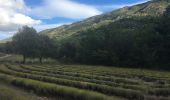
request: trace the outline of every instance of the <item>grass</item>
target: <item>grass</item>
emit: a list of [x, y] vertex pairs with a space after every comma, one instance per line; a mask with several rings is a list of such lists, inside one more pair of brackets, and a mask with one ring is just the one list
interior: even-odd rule
[[85, 78], [81, 77], [77, 77], [64, 75], [57, 74], [45, 73], [36, 71], [26, 70], [25, 70], [20, 67], [16, 66], [17, 67], [12, 67], [8, 66], [9, 69], [16, 71], [25, 73], [29, 73], [33, 75], [36, 75], [47, 76], [51, 78], [54, 77], [54, 78], [58, 78], [70, 80], [80, 81], [92, 83], [98, 84], [111, 86], [118, 87], [122, 87], [127, 89], [131, 89], [144, 91], [146, 87], [139, 85], [133, 85], [123, 84], [119, 84], [115, 82], [111, 82], [107, 81], [99, 80], [92, 78], [94, 79]]
[[57, 98], [69, 100], [127, 100], [170, 100], [170, 75], [169, 71], [162, 71], [142, 69], [125, 68], [111, 67], [101, 66], [79, 65], [52, 64], [42, 64], [44, 65], [36, 64], [31, 64], [23, 65], [21, 64], [9, 63], [7, 64], [0, 64], [0, 78], [2, 81], [22, 89], [33, 92], [35, 94], [42, 96]]
[[101, 85], [85, 82], [74, 81], [65, 79], [58, 78], [54, 78], [45, 76], [36, 75], [23, 73], [21, 72], [15, 72], [8, 70], [4, 68], [3, 71], [1, 68], [0, 72], [8, 74], [17, 76], [25, 78], [33, 79], [46, 82], [60, 84], [60, 85], [64, 85], [78, 88], [83, 89], [91, 90], [99, 92], [110, 95], [113, 94], [117, 96], [125, 97], [130, 99], [143, 98], [143, 94], [141, 92], [133, 90], [128, 89], [124, 89], [115, 87], [111, 87], [106, 85]]
[[0, 85], [0, 92], [1, 90], [0, 95], [0, 100], [12, 100], [10, 99], [15, 100], [46, 100], [45, 97], [40, 97], [30, 93], [28, 93], [19, 89], [8, 84], [8, 85], [1, 82]]
[[0, 57], [2, 57], [6, 55], [2, 53], [1, 54], [0, 52]]
[[29, 79], [20, 78], [7, 75], [1, 74], [0, 75], [0, 79], [4, 81], [12, 84], [16, 86], [24, 88], [24, 89], [33, 90], [35, 93], [48, 96], [57, 96], [65, 98], [68, 98], [72, 100], [81, 100], [79, 99], [84, 100], [111, 100], [114, 98], [109, 97], [99, 93], [90, 91], [82, 90], [75, 88], [63, 86], [49, 83], [43, 82], [38, 81]]
[[107, 81], [115, 82], [120, 83], [122, 83], [129, 84], [127, 83], [132, 84], [140, 84], [140, 82], [131, 80], [126, 78], [111, 77], [108, 77], [96, 75], [92, 74], [93, 75], [89, 74], [84, 73], [86, 74], [82, 74], [75, 72], [70, 72], [62, 71], [54, 70], [50, 70], [42, 68], [40, 69], [41, 68], [37, 68], [30, 66], [21, 66], [22, 68], [33, 71], [36, 71], [50, 73], [57, 74], [71, 76], [82, 77], [90, 79], [95, 79]]
[[[23, 56], [19, 55], [15, 55], [13, 54], [8, 57], [6, 57], [2, 59], [0, 59], [0, 63], [1, 62], [5, 63], [3, 62], [8, 63], [10, 63], [8, 62], [13, 63], [19, 63], [23, 61]], [[37, 58], [32, 59], [34, 58], [27, 58], [26, 61], [26, 63], [39, 63], [39, 59]], [[41, 60], [45, 63], [59, 63], [57, 61], [53, 59], [48, 58], [47, 59], [43, 59]], [[0, 57], [5, 56], [5, 54], [1, 53], [0, 52]]]

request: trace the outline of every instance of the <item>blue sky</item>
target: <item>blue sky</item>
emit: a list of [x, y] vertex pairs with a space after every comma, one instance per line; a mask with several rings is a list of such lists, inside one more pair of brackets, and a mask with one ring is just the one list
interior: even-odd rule
[[46, 29], [60, 26], [66, 24], [70, 24], [87, 18], [93, 16], [105, 13], [126, 6], [130, 6], [141, 3], [149, 1], [150, 0], [0, 0], [0, 20], [1, 18], [0, 25], [0, 39], [4, 39], [9, 37], [16, 33], [17, 29], [22, 26], [25, 25], [32, 26], [36, 28], [38, 32], [39, 31]]

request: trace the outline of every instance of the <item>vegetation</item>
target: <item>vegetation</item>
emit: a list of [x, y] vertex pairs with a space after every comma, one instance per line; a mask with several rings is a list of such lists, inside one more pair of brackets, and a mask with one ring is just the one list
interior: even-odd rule
[[24, 64], [27, 57], [32, 58], [39, 58], [39, 60], [42, 64], [42, 58], [48, 58], [48, 57], [69, 62], [75, 62], [89, 64], [95, 64], [110, 65], [119, 66], [132, 67], [132, 66], [136, 67], [145, 68], [143, 67], [158, 69], [169, 69], [169, 64], [170, 66], [169, 59], [169, 47], [170, 43], [169, 37], [170, 27], [169, 23], [170, 18], [169, 11], [170, 7], [169, 6], [161, 17], [145, 16], [139, 16], [141, 17], [136, 16], [128, 18], [124, 18], [114, 22], [110, 22], [106, 24], [81, 31], [77, 34], [73, 35], [68, 38], [63, 39], [59, 41], [55, 41], [48, 38], [47, 36], [38, 34], [35, 29], [25, 26], [21, 29], [18, 32], [13, 38], [13, 42], [12, 40], [11, 43], [7, 43], [5, 47], [3, 43], [1, 50], [5, 52], [19, 54], [23, 55], [24, 61], [23, 59]]
[[1, 82], [0, 85], [0, 92], [1, 90], [0, 95], [0, 99], [3, 100], [11, 100], [12, 97], [12, 100], [46, 100], [44, 96], [44, 99], [43, 97], [39, 97], [35, 95], [30, 93], [26, 93], [26, 92], [19, 89], [10, 85], [3, 85], [5, 84]]
[[[26, 74], [23, 73], [10, 71], [5, 68], [2, 65], [1, 69], [1, 73], [5, 73], [0, 75], [0, 79], [5, 82], [9, 82], [8, 83], [13, 85], [19, 87], [29, 90], [33, 90], [36, 93], [42, 95], [50, 96], [55, 97], [57, 96], [58, 99], [58, 97], [65, 98], [71, 100], [80, 100], [78, 99], [87, 100], [110, 100], [115, 99], [117, 98], [110, 97], [99, 93], [86, 90], [76, 89], [78, 88], [72, 88], [71, 85], [68, 88], [69, 85], [63, 86], [58, 84], [59, 81], [60, 83], [60, 79], [57, 80], [57, 77], [54, 81], [54, 78], [49, 78], [51, 79], [46, 78], [46, 82], [39, 82], [41, 81], [45, 81], [45, 77], [41, 76], [38, 77], [38, 75]], [[71, 80], [69, 81], [65, 81], [70, 83], [71, 81]], [[20, 77], [25, 77], [23, 78], [18, 78]], [[34, 81], [36, 80], [40, 80], [40, 81]], [[52, 84], [52, 83], [56, 83], [57, 84]], [[17, 77], [13, 77], [15, 76], [19, 76]], [[13, 76], [11, 76], [12, 74]], [[28, 78], [30, 79], [27, 79]], [[35, 80], [32, 80], [33, 79]], [[47, 82], [49, 83], [46, 83]]]
[[26, 58], [39, 58], [39, 59], [42, 64], [42, 58], [45, 58], [52, 57], [52, 53], [55, 53], [51, 50], [55, 50], [52, 48], [55, 48], [54, 44], [51, 39], [50, 39], [46, 36], [37, 34], [36, 30], [33, 28], [27, 27], [29, 26], [25, 26], [18, 30], [18, 33], [15, 34], [17, 35], [14, 35], [12, 41], [5, 44], [6, 45], [2, 44], [1, 49], [2, 52], [18, 54], [23, 55], [23, 62], [24, 64], [26, 62]]
[[[170, 0], [154, 0], [146, 3], [130, 7], [126, 7], [109, 13], [87, 19], [87, 20], [70, 25], [62, 26], [58, 28], [51, 29], [38, 33], [37, 33], [35, 29], [31, 27], [25, 26], [18, 30], [17, 34], [13, 36], [12, 41], [4, 43], [0, 43], [0, 79], [2, 83], [0, 83], [0, 99], [5, 100], [10, 100], [9, 96], [16, 100], [34, 100], [34, 95], [32, 99], [31, 97], [35, 94], [36, 99], [45, 100], [51, 100], [55, 99], [64, 100], [170, 100], [170, 75], [169, 71], [164, 69], [170, 69], [170, 61], [169, 63], [170, 55]], [[55, 61], [55, 63], [50, 63], [50, 62], [42, 64], [44, 58], [48, 60], [48, 58], [70, 63], [80, 63], [76, 65], [67, 64], [69, 65], [59, 63]], [[41, 63], [32, 63], [32, 59], [38, 60]], [[51, 36], [51, 34], [56, 33], [55, 36]], [[23, 63], [20, 63], [22, 59], [23, 56]], [[21, 93], [27, 93], [23, 96]], [[118, 67], [111, 67], [113, 66], [120, 66]], [[88, 65], [82, 65], [84, 64], [90, 64]], [[44, 98], [40, 96], [46, 96]], [[44, 34], [49, 34], [48, 36]]]
[[51, 29], [45, 30], [39, 33], [41, 34], [48, 35], [50, 37], [56, 39], [54, 40], [59, 40], [59, 41], [63, 39], [68, 38], [73, 35], [77, 35], [83, 30], [87, 30], [94, 27], [98, 27], [104, 25], [106, 25], [111, 22], [111, 23], [117, 21], [121, 19], [128, 18], [136, 16], [136, 17], [147, 16], [153, 16], [153, 17], [162, 15], [162, 14], [165, 10], [170, 4], [169, 0], [149, 0], [151, 1], [141, 4], [130, 7], [126, 7], [116, 10], [113, 11], [108, 13], [96, 16], [89, 18], [83, 21], [77, 22], [70, 25], [66, 25]]
[[126, 99], [131, 100], [148, 100], [156, 98], [162, 100], [168, 100], [170, 94], [169, 89], [170, 91], [170, 76], [168, 71], [157, 71], [145, 70], [125, 68], [117, 68], [102, 66], [98, 66], [76, 65], [62, 65], [58, 64], [57, 66], [53, 64], [46, 64], [42, 65], [36, 64], [31, 65], [5, 64], [1, 64], [0, 71], [0, 76], [1, 82], [5, 82], [19, 88], [24, 89], [28, 91], [32, 91], [32, 93], [36, 93], [38, 95], [44, 96], [52, 98], [58, 98], [72, 100], [77, 100], [81, 99], [86, 100], [122, 100]]
[[59, 46], [58, 49], [59, 55], [57, 56], [61, 59], [64, 59], [68, 61], [90, 64], [115, 65], [114, 66], [138, 67], [145, 68], [143, 67], [158, 69], [160, 68], [165, 69], [169, 69], [169, 50], [169, 41], [170, 43], [169, 36], [170, 30], [169, 19], [170, 21], [169, 14], [169, 8], [167, 8], [167, 11], [160, 17], [145, 16], [141, 17], [137, 17], [125, 18], [110, 24], [102, 26], [95, 28], [89, 29], [85, 31], [81, 31], [80, 34], [71, 37], [67, 39], [61, 40], [63, 41], [58, 43], [62, 46]]

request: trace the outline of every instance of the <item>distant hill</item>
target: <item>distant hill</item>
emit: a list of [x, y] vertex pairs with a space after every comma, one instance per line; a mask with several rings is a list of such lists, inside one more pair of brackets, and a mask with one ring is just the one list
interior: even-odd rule
[[58, 40], [60, 40], [71, 36], [77, 34], [81, 31], [89, 29], [89, 28], [98, 27], [102, 25], [109, 24], [107, 23], [112, 23], [118, 20], [125, 18], [135, 17], [150, 16], [158, 16], [162, 15], [165, 10], [166, 9], [169, 4], [170, 6], [170, 0], [154, 0], [141, 4], [129, 7], [125, 7], [117, 10], [112, 11], [112, 12], [96, 16], [92, 17], [82, 21], [75, 23], [74, 23], [70, 25], [66, 25], [51, 29], [45, 30], [40, 32], [40, 34], [44, 34], [50, 36], [48, 37], [54, 38]]
[[0, 40], [0, 43], [5, 43], [11, 41], [12, 41], [12, 37], [6, 39]]

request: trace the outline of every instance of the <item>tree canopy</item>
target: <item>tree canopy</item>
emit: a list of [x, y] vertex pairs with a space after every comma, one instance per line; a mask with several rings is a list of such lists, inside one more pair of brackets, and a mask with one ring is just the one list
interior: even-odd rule
[[26, 26], [23, 26], [23, 27], [19, 29], [17, 33], [13, 36], [12, 41], [8, 43], [6, 43], [6, 50], [4, 50], [9, 52], [7, 53], [11, 52], [9, 53], [14, 53], [18, 54], [23, 55], [23, 63], [25, 63], [27, 57], [28, 58], [39, 58], [40, 60], [40, 62], [42, 62], [42, 58], [44, 58], [51, 57], [53, 52], [53, 48], [55, 48], [53, 41], [46, 36], [38, 34], [37, 32], [34, 28]]

